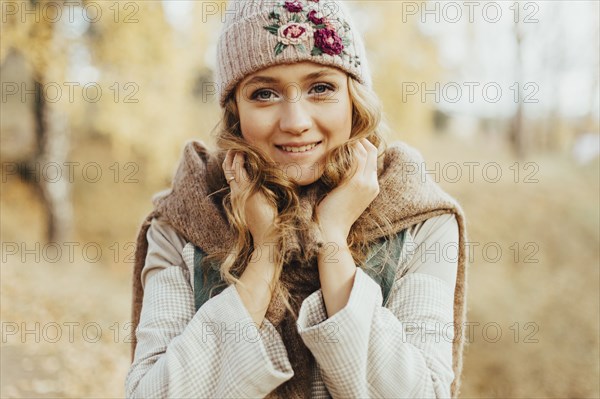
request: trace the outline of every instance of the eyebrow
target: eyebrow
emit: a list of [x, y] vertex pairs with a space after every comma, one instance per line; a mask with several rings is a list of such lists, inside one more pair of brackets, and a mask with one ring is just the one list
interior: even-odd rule
[[[279, 79], [268, 76], [263, 76], [259, 75], [251, 78], [243, 87], [253, 84], [265, 83], [263, 84], [279, 83], [280, 81]], [[330, 75], [334, 75], [335, 73], [329, 70], [324, 69], [306, 75], [302, 80], [302, 82], [319, 78]]]

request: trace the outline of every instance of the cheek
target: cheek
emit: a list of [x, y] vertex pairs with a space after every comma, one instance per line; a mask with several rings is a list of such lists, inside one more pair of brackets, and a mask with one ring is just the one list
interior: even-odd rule
[[345, 100], [338, 103], [335, 110], [331, 110], [327, 114], [326, 118], [327, 124], [330, 128], [331, 134], [334, 136], [331, 138], [338, 142], [343, 142], [349, 139], [352, 127], [352, 108], [349, 100]]
[[254, 144], [259, 146], [265, 143], [265, 140], [269, 137], [270, 128], [265, 118], [253, 115], [251, 113], [241, 114], [240, 112], [240, 126], [243, 138], [247, 141]]

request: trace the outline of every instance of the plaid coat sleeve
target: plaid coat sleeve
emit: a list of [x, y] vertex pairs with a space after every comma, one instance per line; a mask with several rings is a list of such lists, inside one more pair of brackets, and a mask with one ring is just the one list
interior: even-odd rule
[[[450, 389], [454, 376], [452, 364], [454, 282], [458, 260], [442, 259], [431, 252], [430, 259], [412, 256], [400, 267], [388, 303], [382, 307], [382, 296], [380, 286], [361, 269], [357, 269], [353, 286], [347, 305], [331, 317], [327, 317], [321, 288], [306, 298], [299, 311], [298, 329], [304, 342], [314, 355], [320, 367], [323, 380], [333, 398], [362, 397], [447, 398], [451, 396]], [[421, 250], [437, 243], [439, 247], [458, 242], [458, 226], [454, 217], [443, 215], [422, 223], [409, 231]]]
[[[160, 268], [145, 265], [154, 269], [152, 274], [145, 279], [145, 289], [140, 324], [136, 332], [138, 341], [133, 363], [126, 378], [126, 396], [130, 398], [241, 397], [263, 397], [294, 375], [286, 353], [284, 344], [275, 328], [266, 320], [258, 331], [233, 284], [209, 300], [195, 313], [194, 298], [187, 268], [181, 265], [180, 259], [171, 259], [171, 265]], [[149, 228], [148, 237], [156, 242], [168, 232], [160, 231], [160, 226], [154, 225]], [[149, 249], [147, 260], [154, 258]]]

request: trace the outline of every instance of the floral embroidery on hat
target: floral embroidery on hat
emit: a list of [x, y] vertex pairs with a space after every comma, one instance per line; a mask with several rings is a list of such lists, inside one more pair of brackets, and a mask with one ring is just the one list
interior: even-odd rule
[[330, 55], [336, 55], [341, 53], [344, 47], [342, 43], [342, 40], [335, 31], [327, 28], [316, 30], [314, 35], [315, 41], [315, 46], [323, 52]]
[[324, 54], [346, 58], [357, 67], [360, 63], [359, 56], [350, 54], [347, 50], [351, 44], [349, 35], [351, 28], [347, 22], [331, 15], [325, 16], [318, 10], [319, 0], [286, 0], [277, 3], [269, 14], [271, 24], [263, 27], [270, 33], [277, 36], [278, 41], [274, 48], [275, 56], [280, 55], [288, 46], [294, 46], [303, 53], [308, 53], [312, 56], [320, 56]]
[[301, 2], [298, 0], [294, 0], [290, 1], [285, 1], [284, 6], [288, 11], [293, 12], [299, 12], [303, 10], [303, 6]]
[[297, 45], [301, 46], [309, 41], [311, 35], [313, 35], [313, 28], [309, 24], [292, 22], [281, 26], [278, 30], [278, 38], [279, 42], [285, 45]]
[[315, 10], [311, 10], [308, 14], [307, 17], [313, 24], [318, 25], [324, 24], [324, 22], [325, 18], [323, 18], [321, 13], [319, 13]]

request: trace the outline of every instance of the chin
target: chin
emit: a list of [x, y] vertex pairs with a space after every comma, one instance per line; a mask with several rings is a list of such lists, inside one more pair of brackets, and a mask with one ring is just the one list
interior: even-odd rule
[[319, 179], [306, 179], [298, 181], [295, 180], [296, 183], [300, 186], [307, 186], [313, 183]]
[[314, 171], [307, 171], [305, 176], [300, 177], [299, 179], [295, 177], [291, 179], [293, 180], [293, 181], [300, 186], [307, 186], [317, 181], [322, 176], [316, 176], [314, 175]]
[[292, 181], [300, 186], [307, 186], [317, 181], [321, 178], [323, 172], [320, 166], [316, 169], [314, 164], [308, 164], [300, 165], [296, 164], [296, 167], [293, 167], [289, 164], [281, 167], [282, 172], [287, 175], [288, 179]]

